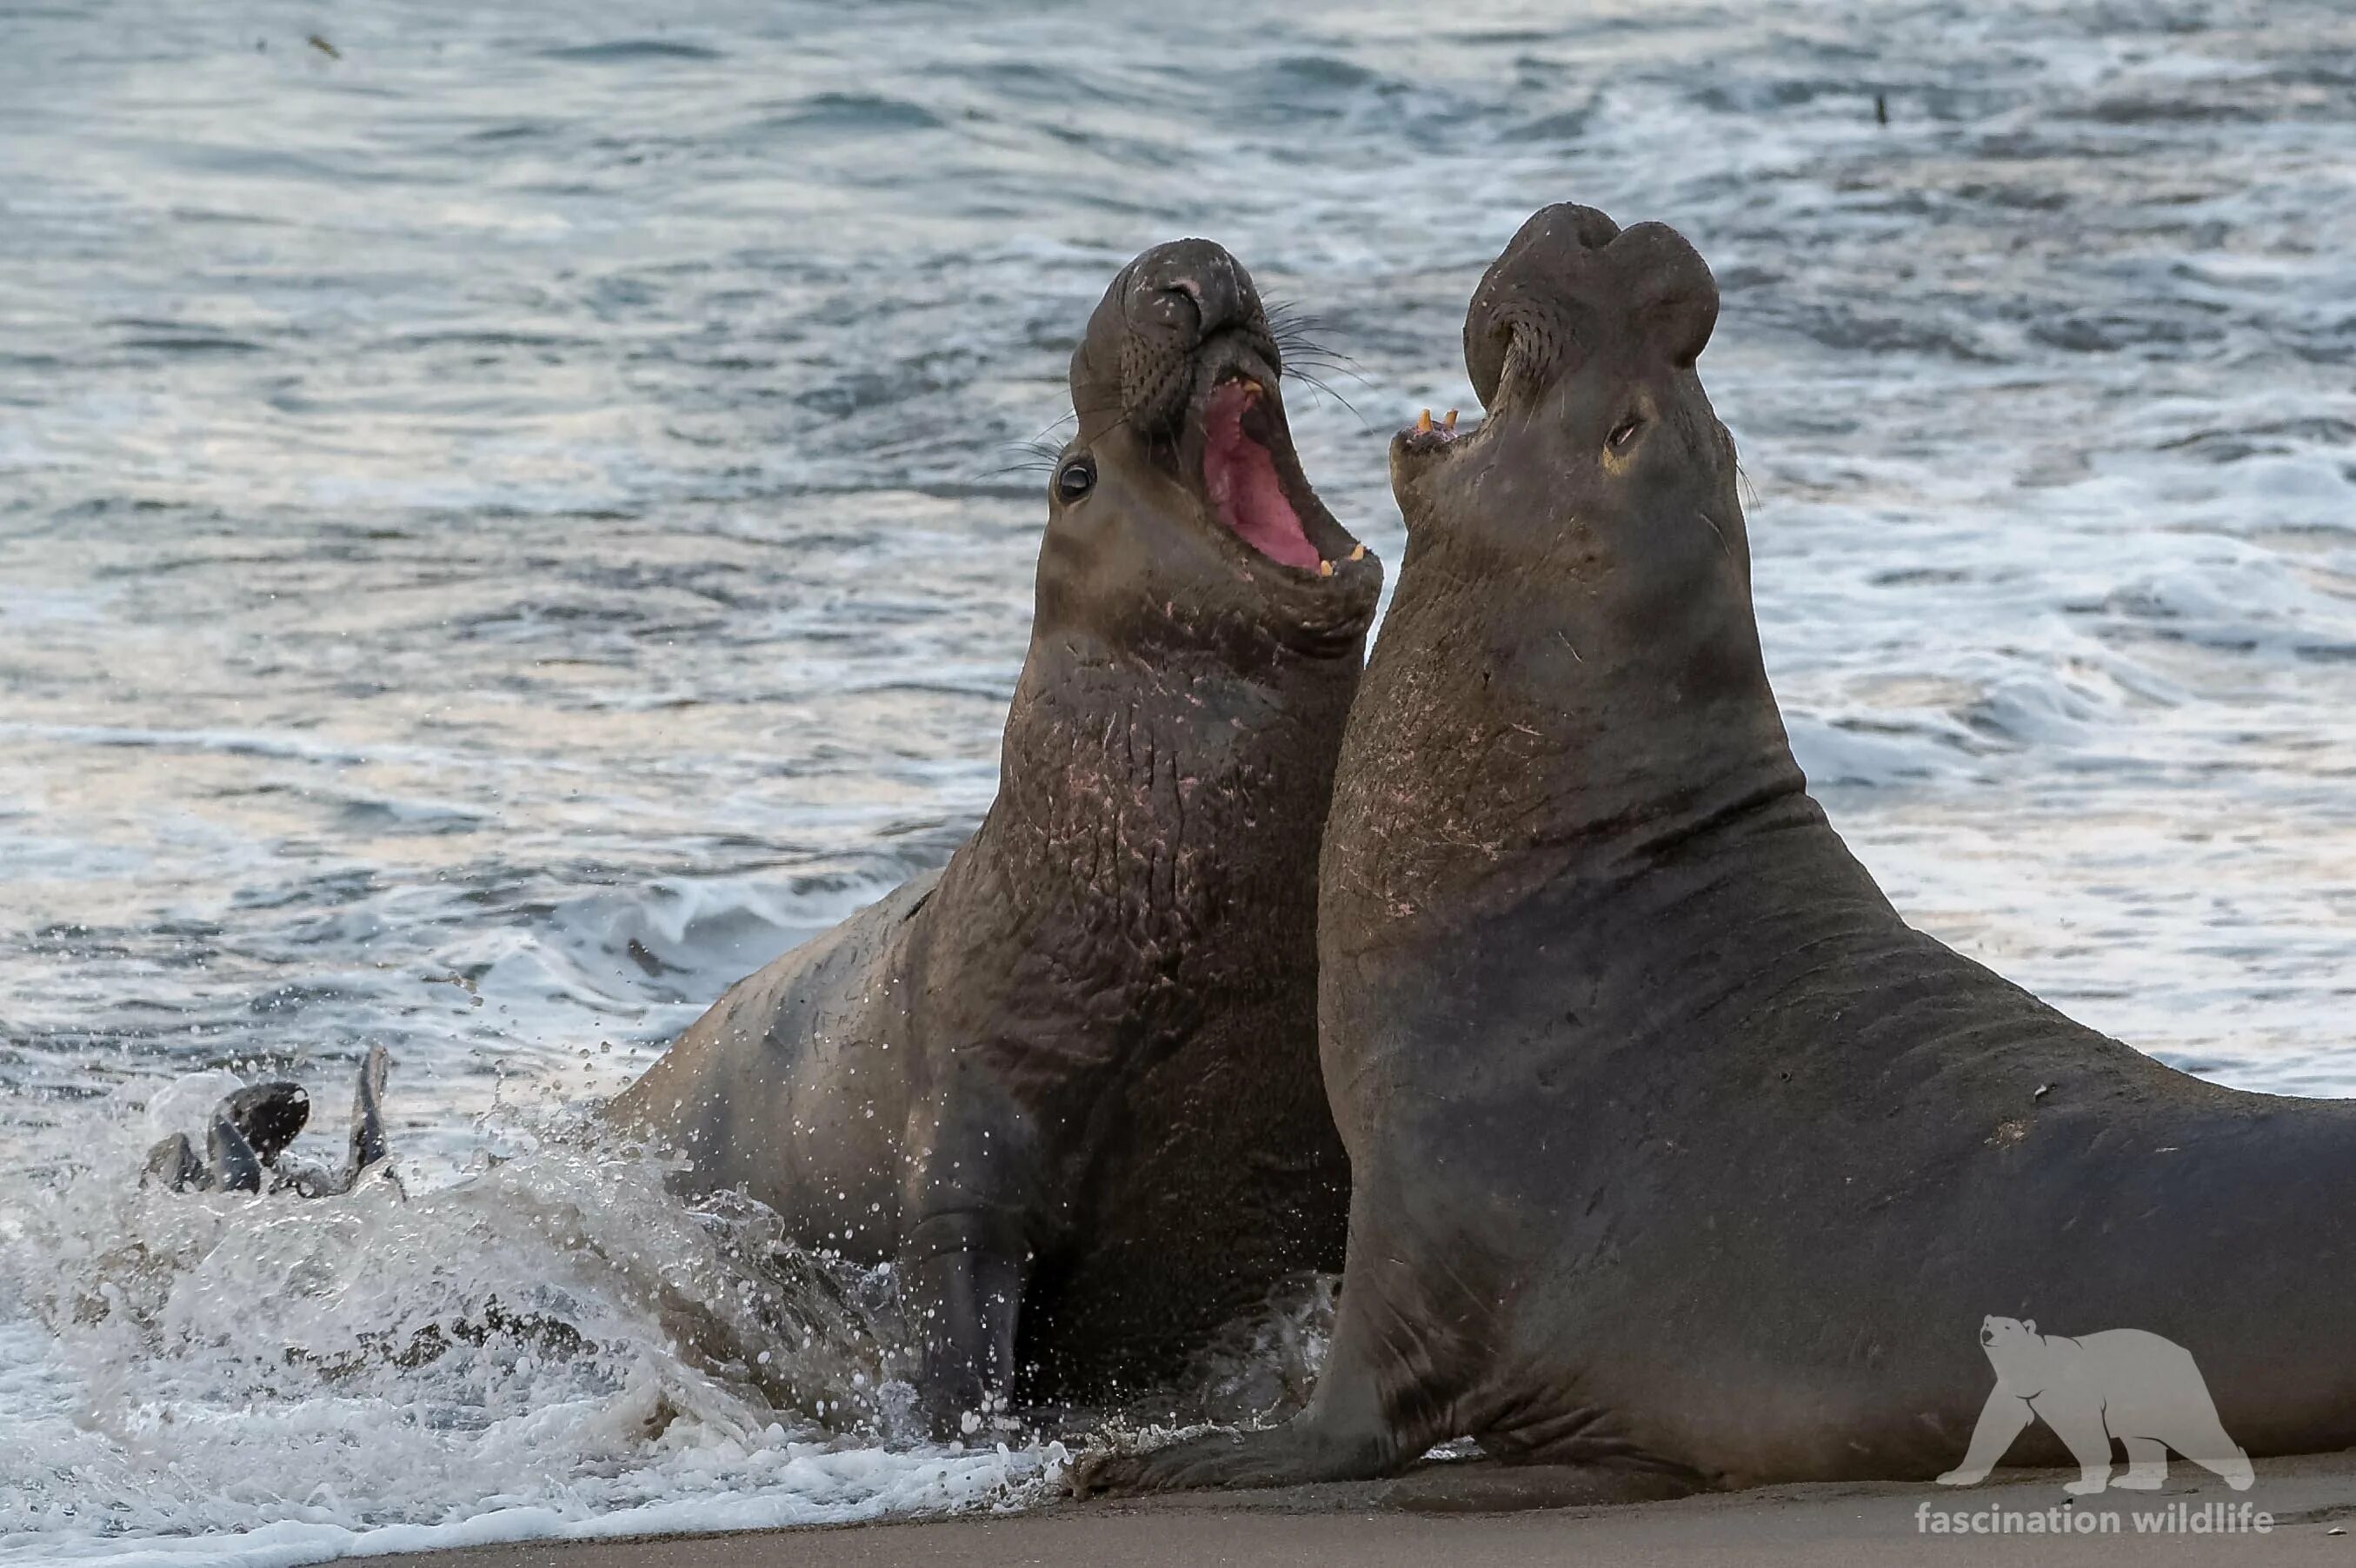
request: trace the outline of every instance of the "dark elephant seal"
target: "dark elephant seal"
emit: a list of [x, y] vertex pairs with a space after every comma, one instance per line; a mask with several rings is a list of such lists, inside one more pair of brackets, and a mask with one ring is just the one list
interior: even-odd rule
[[359, 1072], [348, 1129], [346, 1157], [339, 1170], [324, 1170], [280, 1158], [307, 1122], [311, 1106], [307, 1092], [291, 1081], [270, 1081], [240, 1089], [219, 1101], [207, 1124], [205, 1152], [200, 1156], [186, 1133], [174, 1133], [151, 1147], [140, 1179], [172, 1190], [290, 1191], [306, 1198], [348, 1192], [366, 1171], [385, 1160], [388, 1150], [382, 1118], [382, 1099], [391, 1059], [381, 1045], [369, 1048]]
[[[2233, 1092], [2178, 1072], [2073, 1021], [1903, 923], [1806, 793], [1761, 663], [1733, 447], [1694, 370], [1718, 310], [1710, 272], [1675, 231], [1561, 206], [1537, 214], [1487, 272], [1465, 324], [1466, 361], [1490, 417], [1471, 435], [1403, 434], [1391, 460], [1410, 541], [1339, 762], [1321, 874], [1321, 1042], [1326, 1079], [1355, 1178], [1348, 1255], [1333, 1347], [1310, 1407], [1286, 1425], [1092, 1461], [1082, 1490], [1281, 1483], [1387, 1474], [1462, 1434], [1494, 1456], [1716, 1485], [1940, 1476], [1964, 1460], [1989, 1392], [1980, 1328], [1990, 1314], [2034, 1318], [2059, 1336], [2129, 1328], [2173, 1340], [2197, 1360], [2225, 1432], [2253, 1456], [2347, 1447], [2356, 1428], [2356, 1106]], [[2062, 1463], [2062, 1445], [2041, 1425], [2009, 1450], [2021, 1462]]]
[[1032, 641], [1005, 728], [1000, 791], [981, 827], [950, 860], [736, 986], [612, 1108], [684, 1154], [692, 1189], [740, 1189], [783, 1215], [794, 1239], [862, 1262], [894, 1261], [904, 1306], [923, 1334], [918, 1387], [937, 1424], [966, 1416], [1023, 1370], [1026, 1397], [1073, 1401], [1176, 1371], [1183, 1351], [1290, 1273], [1338, 1264], [1346, 1219], [1346, 1163], [1323, 1100], [1314, 1047], [1315, 864], [1335, 756], [1380, 584], [1380, 567], [1320, 505], [1293, 455], [1279, 391], [1280, 351], [1248, 274], [1218, 245], [1188, 240], [1145, 251], [1113, 280], [1070, 363], [1077, 432], [1053, 471]]

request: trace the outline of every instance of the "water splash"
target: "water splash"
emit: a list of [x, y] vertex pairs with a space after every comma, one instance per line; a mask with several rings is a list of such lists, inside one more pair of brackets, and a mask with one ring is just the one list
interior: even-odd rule
[[785, 1244], [774, 1215], [740, 1200], [688, 1208], [664, 1191], [664, 1165], [578, 1124], [506, 1131], [530, 1147], [434, 1191], [405, 1192], [393, 1171], [375, 1171], [349, 1194], [322, 1199], [165, 1191], [135, 1185], [137, 1136], [208, 1107], [224, 1074], [181, 1078], [138, 1114], [91, 1118], [100, 1153], [0, 1221], [0, 1289], [26, 1317], [0, 1319], [0, 1384], [38, 1391], [27, 1423], [0, 1458], [0, 1534], [48, 1553], [105, 1560], [148, 1535], [220, 1531], [351, 1548], [394, 1526], [441, 1529], [456, 1517], [513, 1515], [534, 1533], [702, 1499], [721, 1506], [785, 1488], [769, 1511], [780, 1520], [862, 1517], [883, 1509], [986, 1505], [1042, 1477], [1054, 1456], [1037, 1440], [959, 1453], [916, 1440], [888, 1271], [858, 1269]]

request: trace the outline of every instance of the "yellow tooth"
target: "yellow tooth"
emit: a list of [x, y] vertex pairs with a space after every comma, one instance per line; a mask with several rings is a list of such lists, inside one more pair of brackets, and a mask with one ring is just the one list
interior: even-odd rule
[[1362, 542], [1355, 547], [1348, 559], [1353, 561], [1362, 560], [1367, 553], [1367, 548]]
[[1428, 433], [1434, 428], [1430, 411], [1427, 408], [1420, 412], [1417, 426], [1418, 433]]
[[1318, 571], [1320, 577], [1330, 577], [1333, 575], [1334, 566], [1331, 560], [1320, 560]]
[[1445, 413], [1442, 423], [1445, 431], [1451, 433], [1454, 432], [1459, 415], [1459, 411], [1451, 409]]

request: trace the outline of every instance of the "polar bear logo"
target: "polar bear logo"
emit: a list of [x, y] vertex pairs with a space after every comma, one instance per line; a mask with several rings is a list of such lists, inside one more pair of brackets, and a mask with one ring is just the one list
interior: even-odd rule
[[[2082, 1477], [2063, 1488], [2078, 1496], [2103, 1492], [2108, 1485], [2135, 1489], [2157, 1489], [2166, 1479], [2169, 1449], [2216, 1474], [2236, 1491], [2248, 1489], [2254, 1478], [2247, 1455], [2224, 1433], [2205, 1382], [2188, 1350], [2158, 1335], [2136, 1329], [2115, 1329], [2075, 1338], [2037, 1334], [2035, 1321], [1988, 1316], [1978, 1336], [1998, 1380], [1980, 1415], [1962, 1465], [1936, 1477], [1942, 1485], [1965, 1486], [1981, 1482], [2035, 1416], [2045, 1420], [2081, 1466]], [[2113, 1437], [2125, 1445], [2129, 1467], [2114, 1481], [2110, 1477]]]

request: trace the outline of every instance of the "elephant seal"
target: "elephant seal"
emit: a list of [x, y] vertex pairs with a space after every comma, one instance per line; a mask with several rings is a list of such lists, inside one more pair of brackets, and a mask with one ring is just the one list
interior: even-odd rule
[[348, 1129], [346, 1157], [339, 1170], [328, 1171], [281, 1161], [281, 1156], [307, 1123], [310, 1108], [308, 1093], [294, 1082], [271, 1081], [241, 1088], [220, 1100], [208, 1122], [205, 1155], [199, 1156], [187, 1133], [174, 1133], [151, 1147], [140, 1181], [173, 1190], [290, 1191], [307, 1198], [348, 1192], [364, 1172], [386, 1159], [388, 1147], [382, 1122], [382, 1100], [391, 1058], [380, 1044], [369, 1048], [359, 1072]]
[[1316, 499], [1292, 451], [1280, 393], [1280, 348], [1248, 272], [1218, 245], [1189, 240], [1151, 249], [1120, 271], [1095, 311], [1069, 367], [1077, 432], [1054, 464], [1032, 636], [1005, 729], [999, 793], [979, 829], [947, 862], [734, 987], [610, 1108], [684, 1156], [691, 1191], [739, 1189], [783, 1216], [789, 1238], [861, 1263], [893, 1262], [918, 1355], [917, 1389], [936, 1428], [952, 1430], [1012, 1388], [1037, 1402], [1077, 1402], [1179, 1370], [1184, 1351], [1291, 1273], [1340, 1265], [1348, 1168], [1322, 1093], [1315, 1048], [1315, 863], [1335, 760], [1382, 570]]
[[[1393, 442], [1391, 474], [1409, 533], [1397, 589], [1347, 730], [1320, 871], [1320, 1050], [1354, 1181], [1347, 1263], [1330, 1354], [1309, 1407], [1285, 1425], [1087, 1460], [1077, 1490], [1290, 1483], [1386, 1475], [1461, 1435], [1497, 1458], [1699, 1486], [1938, 1477], [1964, 1460], [1987, 1395], [1983, 1320], [2032, 1317], [2061, 1335], [2128, 1327], [2173, 1340], [2198, 1360], [2224, 1430], [2253, 1456], [2348, 1447], [2356, 1428], [2356, 1105], [2237, 1093], [2189, 1077], [2077, 1023], [1904, 923], [1807, 794], [1762, 665], [1733, 447], [1695, 371], [1719, 304], [1709, 270], [1675, 230], [1566, 205], [1537, 213], [1486, 273], [1463, 329], [1467, 366], [1489, 416], [1473, 432], [1409, 432]], [[2067, 1455], [2042, 1426], [2014, 1458], [2059, 1465]]]

